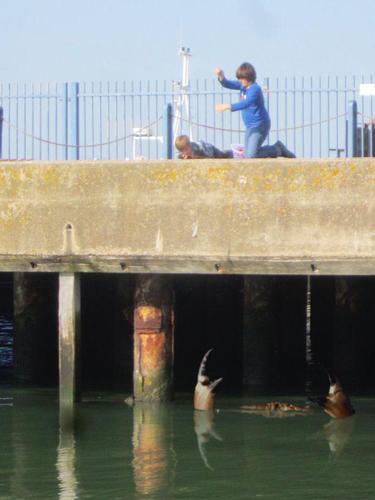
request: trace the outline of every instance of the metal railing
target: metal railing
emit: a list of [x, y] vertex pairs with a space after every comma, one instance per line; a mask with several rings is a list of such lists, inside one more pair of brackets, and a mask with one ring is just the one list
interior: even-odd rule
[[[163, 135], [162, 114], [167, 102], [175, 103], [180, 95], [174, 82], [102, 82], [27, 84], [12, 83], [0, 85], [0, 105], [3, 109], [2, 134], [0, 141], [3, 159], [130, 159], [138, 157], [149, 159], [160, 158], [163, 153]], [[300, 157], [324, 157], [345, 155], [347, 151], [347, 126], [349, 101], [356, 99], [358, 105], [359, 155], [374, 155], [374, 141], [373, 124], [374, 120], [373, 97], [358, 97], [359, 83], [374, 81], [371, 77], [266, 78], [262, 84], [272, 123], [268, 142], [272, 143], [279, 138]], [[189, 120], [183, 115], [179, 124], [179, 133], [188, 133], [191, 129], [194, 139], [206, 140], [226, 150], [230, 145], [243, 142], [244, 130], [240, 113], [216, 113], [215, 104], [223, 102], [235, 102], [238, 98], [237, 92], [223, 89], [215, 79], [190, 81], [189, 96]]]

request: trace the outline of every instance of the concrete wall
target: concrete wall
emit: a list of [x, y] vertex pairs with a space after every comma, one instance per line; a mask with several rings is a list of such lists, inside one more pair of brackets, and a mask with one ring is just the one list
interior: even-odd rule
[[0, 162], [0, 271], [187, 272], [259, 274], [375, 274], [375, 159], [304, 160], [267, 159], [235, 161], [231, 160], [109, 162]]

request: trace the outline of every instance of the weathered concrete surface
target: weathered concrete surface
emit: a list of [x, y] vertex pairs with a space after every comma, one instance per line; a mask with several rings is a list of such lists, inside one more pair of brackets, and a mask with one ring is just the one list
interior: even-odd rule
[[302, 160], [268, 159], [239, 161], [223, 160], [132, 162], [2, 162], [0, 170], [0, 271], [35, 271], [186, 272], [260, 274], [375, 274], [375, 159]]

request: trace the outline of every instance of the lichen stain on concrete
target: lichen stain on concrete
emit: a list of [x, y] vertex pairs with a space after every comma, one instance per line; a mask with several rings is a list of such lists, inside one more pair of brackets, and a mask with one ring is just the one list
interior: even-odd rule
[[182, 176], [182, 172], [178, 172], [176, 168], [169, 170], [162, 170], [152, 171], [151, 173], [151, 177], [154, 181], [165, 184], [163, 183], [173, 182], [175, 181]]
[[207, 173], [209, 181], [224, 181], [228, 175], [229, 171], [227, 167], [221, 167], [223, 166], [218, 167], [214, 166], [216, 167], [208, 167]]

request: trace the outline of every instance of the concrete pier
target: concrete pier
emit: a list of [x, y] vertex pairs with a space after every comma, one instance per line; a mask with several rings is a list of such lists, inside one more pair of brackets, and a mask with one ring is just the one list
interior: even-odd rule
[[[277, 159], [231, 161], [227, 160], [114, 162], [2, 162], [0, 168], [0, 272], [30, 273], [51, 272], [60, 273], [59, 315], [61, 400], [71, 402], [77, 398], [75, 380], [77, 371], [75, 346], [78, 334], [79, 273], [89, 272], [146, 275], [185, 273], [204, 274], [235, 274], [248, 276], [248, 286], [253, 287], [252, 275], [273, 276], [278, 275], [351, 276], [375, 276], [375, 233], [374, 229], [375, 201], [373, 194], [375, 183], [375, 159], [356, 158], [351, 159], [290, 160]], [[143, 304], [136, 293], [135, 318], [138, 323], [134, 325], [136, 355], [144, 338], [166, 339], [162, 350], [172, 351], [163, 321], [146, 336], [140, 307], [155, 307], [158, 316], [163, 306], [152, 298]], [[170, 391], [169, 366], [164, 373], [168, 389], [156, 392], [162, 400]], [[259, 346], [263, 351], [271, 348], [266, 335]], [[266, 304], [273, 301], [272, 294], [263, 289]], [[163, 318], [172, 325], [170, 305]], [[135, 396], [142, 399], [142, 390], [136, 385]], [[140, 282], [137, 290], [145, 289]]]

